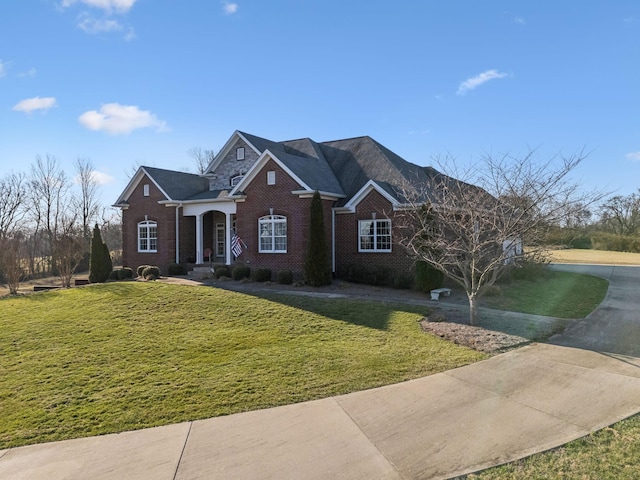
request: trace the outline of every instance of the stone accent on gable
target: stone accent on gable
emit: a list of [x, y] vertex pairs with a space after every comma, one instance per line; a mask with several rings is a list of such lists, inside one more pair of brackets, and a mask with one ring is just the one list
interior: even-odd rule
[[[214, 172], [216, 178], [210, 178], [210, 190], [232, 190], [231, 179], [236, 176], [246, 174], [260, 156], [245, 142], [241, 139], [238, 139], [229, 151], [229, 152], [221, 161]], [[236, 160], [236, 152], [237, 148], [244, 148], [245, 156], [245, 160]]]

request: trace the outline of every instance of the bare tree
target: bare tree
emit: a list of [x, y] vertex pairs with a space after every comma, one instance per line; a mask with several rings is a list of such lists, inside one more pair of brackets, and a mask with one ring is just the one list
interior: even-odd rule
[[38, 237], [39, 232], [43, 229], [46, 238], [43, 254], [49, 257], [49, 267], [52, 272], [56, 264], [54, 253], [52, 249], [53, 242], [61, 225], [64, 215], [70, 210], [71, 200], [69, 193], [70, 185], [67, 177], [54, 156], [46, 155], [45, 159], [39, 156], [36, 157], [36, 163], [32, 166], [30, 182], [30, 199], [32, 219], [34, 226], [34, 234]]
[[76, 268], [83, 257], [83, 238], [81, 229], [75, 226], [75, 217], [66, 217], [62, 220], [57, 232], [52, 241], [52, 247], [53, 257], [56, 261], [56, 268], [63, 288], [70, 288], [71, 284], [71, 279]]
[[640, 230], [640, 193], [634, 193], [627, 196], [618, 195], [611, 197], [600, 206], [601, 222], [610, 229], [617, 235], [633, 235]]
[[568, 178], [585, 157], [582, 152], [568, 157], [558, 157], [542, 163], [536, 162], [532, 152], [521, 159], [505, 155], [501, 158], [485, 157], [477, 168], [461, 171], [452, 159], [443, 164], [445, 171], [454, 171], [451, 175], [433, 173], [431, 185], [409, 185], [402, 192], [408, 202], [401, 215], [403, 232], [399, 241], [416, 259], [424, 261], [463, 287], [468, 297], [471, 324], [476, 323], [478, 316], [478, 298], [503, 275], [516, 264], [516, 260], [539, 255], [541, 251], [542, 239], [550, 225], [556, 224], [575, 205], [588, 206], [599, 200], [602, 195], [596, 192], [583, 192]]
[[76, 177], [76, 181], [80, 188], [80, 196], [76, 201], [76, 207], [80, 214], [83, 236], [87, 241], [90, 237], [90, 226], [99, 212], [98, 192], [99, 184], [95, 176], [94, 168], [90, 159], [84, 158], [77, 158], [75, 163]]
[[216, 153], [212, 150], [204, 150], [200, 147], [194, 147], [189, 149], [187, 153], [195, 162], [196, 168], [198, 174], [204, 174], [207, 168], [211, 162], [215, 157]]
[[25, 251], [22, 230], [24, 225], [26, 196], [24, 174], [10, 174], [0, 180], [0, 271], [2, 271], [11, 294], [16, 294], [24, 273], [23, 264]]

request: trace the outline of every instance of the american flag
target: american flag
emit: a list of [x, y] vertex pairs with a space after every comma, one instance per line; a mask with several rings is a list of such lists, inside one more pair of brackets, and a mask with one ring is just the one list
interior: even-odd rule
[[235, 233], [233, 233], [231, 243], [231, 249], [235, 257], [239, 257], [242, 253], [243, 251], [242, 242], [238, 235]]

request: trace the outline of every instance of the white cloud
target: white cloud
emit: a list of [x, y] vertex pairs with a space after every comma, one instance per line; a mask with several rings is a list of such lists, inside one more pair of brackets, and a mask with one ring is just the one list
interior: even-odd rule
[[524, 19], [522, 17], [516, 16], [515, 18], [514, 16], [513, 22], [520, 25], [525, 25], [526, 23]]
[[640, 151], [636, 151], [638, 152], [632, 152], [628, 153], [625, 155], [627, 159], [628, 159], [635, 162], [640, 162]]
[[41, 110], [46, 111], [56, 105], [56, 101], [55, 97], [46, 97], [42, 98], [38, 97], [34, 97], [20, 101], [11, 109], [14, 111], [21, 111], [27, 113], [31, 113], [36, 110]]
[[37, 70], [33, 67], [28, 70], [29, 71], [19, 73], [18, 76], [22, 78], [26, 78], [27, 77], [32, 78], [36, 76]]
[[128, 134], [137, 129], [146, 128], [154, 128], [159, 132], [168, 130], [166, 122], [159, 120], [155, 115], [148, 111], [141, 110], [136, 106], [121, 105], [117, 103], [110, 103], [102, 106], [99, 111], [88, 111], [82, 114], [79, 118], [79, 122], [88, 129], [96, 131], [104, 131], [111, 134]]
[[238, 4], [236, 3], [231, 3], [225, 2], [223, 5], [223, 9], [225, 13], [225, 14], [230, 15], [234, 14], [237, 12], [238, 8]]
[[474, 77], [468, 79], [461, 83], [457, 91], [457, 95], [465, 95], [468, 91], [472, 90], [485, 83], [491, 80], [496, 79], [507, 77], [509, 76], [509, 74], [500, 72], [494, 69], [484, 72]]
[[0, 78], [4, 77], [6, 74], [6, 68], [4, 63], [0, 60]]
[[136, 2], [138, 0], [62, 0], [62, 7], [69, 7], [74, 4], [79, 2], [88, 6], [102, 9], [108, 12], [114, 11], [114, 10], [120, 13], [124, 13], [130, 10]]
[[119, 31], [123, 29], [122, 25], [117, 20], [109, 19], [104, 19], [100, 20], [93, 17], [86, 13], [82, 13], [79, 17], [78, 27], [87, 33], [92, 34], [96, 34], [104, 32]]
[[[114, 177], [106, 173], [95, 170], [91, 171], [91, 178], [99, 185], [105, 185], [113, 183], [115, 181]], [[80, 176], [76, 176], [74, 179], [74, 182], [79, 185], [81, 182]]]

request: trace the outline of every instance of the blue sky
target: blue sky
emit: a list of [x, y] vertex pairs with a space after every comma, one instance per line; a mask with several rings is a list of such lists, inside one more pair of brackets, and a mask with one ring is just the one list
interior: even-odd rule
[[278, 141], [308, 136], [319, 142], [368, 134], [409, 161], [422, 165], [434, 164], [434, 158], [447, 154], [468, 165], [486, 155], [523, 155], [535, 147], [541, 160], [561, 152], [568, 155], [583, 150], [591, 152], [575, 175], [587, 190], [598, 188], [629, 195], [640, 187], [640, 3], [636, 1], [550, 1], [404, 0], [388, 1], [306, 0], [12, 0], [0, 5], [0, 173], [27, 171], [37, 155], [54, 155], [71, 177], [76, 157], [90, 158], [104, 183], [101, 195], [104, 204], [114, 203], [136, 165], [195, 171], [187, 150], [196, 147], [218, 150], [236, 129]]

